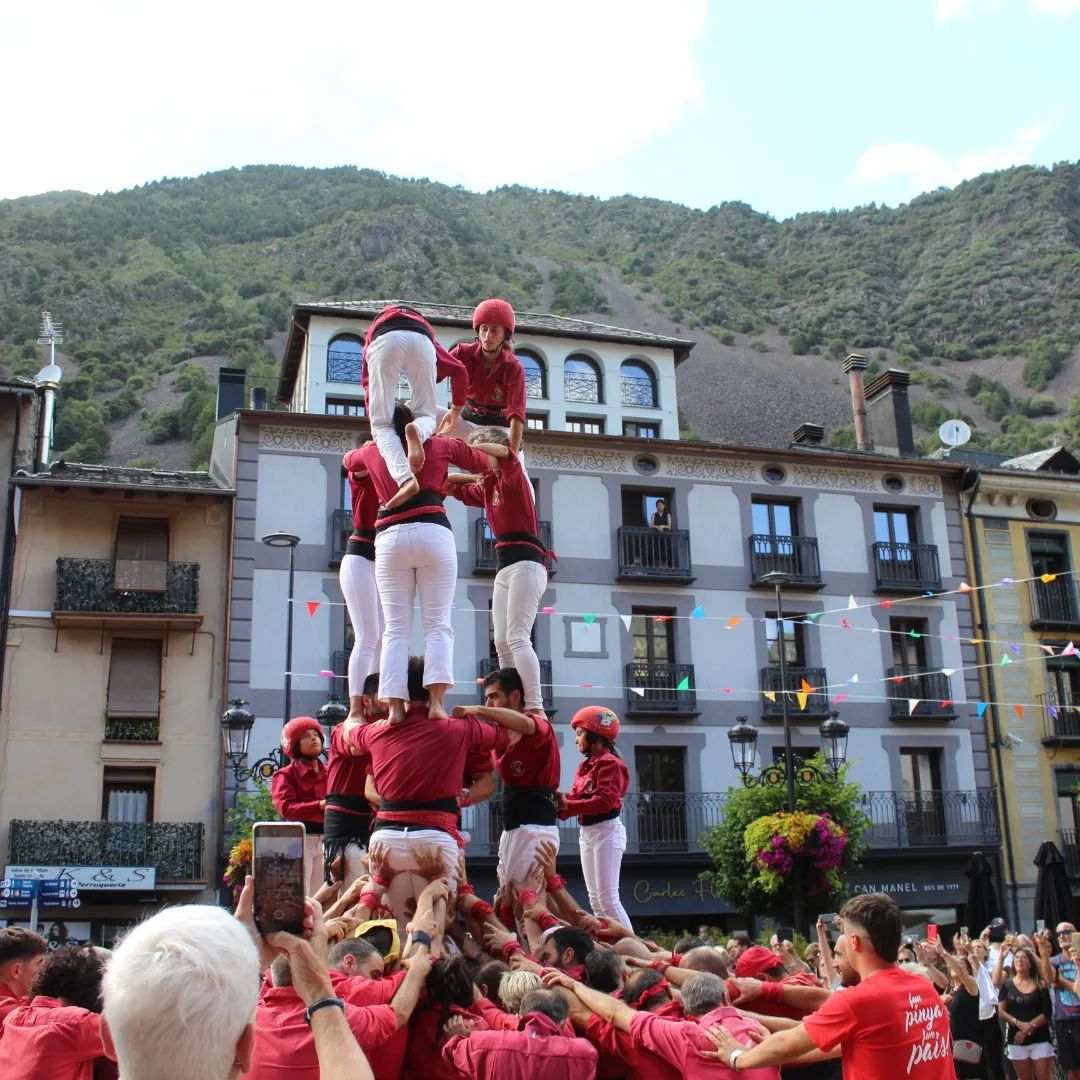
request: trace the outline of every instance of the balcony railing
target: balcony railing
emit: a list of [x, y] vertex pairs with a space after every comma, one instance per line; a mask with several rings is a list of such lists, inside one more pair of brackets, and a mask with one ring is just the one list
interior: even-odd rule
[[617, 529], [618, 561], [618, 575], [620, 579], [685, 582], [693, 581], [689, 530], [660, 530], [647, 527], [622, 526]]
[[[783, 714], [783, 690], [788, 692], [788, 712], [792, 717], [809, 716], [825, 716], [829, 710], [826, 669], [786, 666], [786, 684], [782, 686], [779, 665], [770, 665], [760, 670], [760, 688], [763, 693], [775, 694], [775, 700], [763, 697], [762, 706], [764, 719], [781, 719]], [[804, 680], [811, 688], [821, 688], [807, 694], [805, 709], [800, 709], [797, 694], [802, 692]]]
[[1069, 878], [1080, 878], [1080, 838], [1076, 830], [1063, 829], [1059, 831], [1060, 849], [1065, 859], [1067, 874]]
[[648, 377], [621, 375], [621, 400], [623, 405], [630, 406], [654, 408], [658, 406], [656, 387], [655, 383]]
[[992, 788], [964, 791], [930, 791], [908, 794], [889, 791], [868, 791], [861, 794], [857, 805], [859, 810], [869, 818], [871, 825], [863, 840], [872, 847], [963, 846], [993, 845], [999, 843], [999, 828], [995, 793]]
[[159, 742], [159, 718], [127, 718], [107, 717], [105, 724], [105, 741], [112, 742]]
[[600, 383], [597, 375], [566, 372], [564, 376], [564, 400], [573, 403], [584, 403], [597, 404], [601, 402]]
[[[474, 573], [480, 574], [495, 573], [497, 569], [497, 555], [495, 545], [495, 537], [489, 526], [485, 517], [481, 515], [474, 524]], [[552, 543], [552, 530], [550, 521], [538, 520], [539, 536], [546, 548], [551, 549]]]
[[752, 534], [749, 539], [752, 584], [761, 585], [764, 574], [779, 571], [789, 576], [793, 587], [801, 585], [820, 586], [822, 583], [817, 538], [811, 537]]
[[330, 668], [336, 677], [333, 689], [341, 696], [347, 695], [347, 685], [340, 681], [348, 678], [348, 666], [351, 650], [336, 650], [331, 653], [331, 661]]
[[9, 862], [14, 865], [75, 866], [130, 866], [155, 868], [159, 881], [205, 881], [202, 869], [204, 838], [204, 826], [197, 822], [124, 823], [101, 821], [65, 821], [13, 820], [10, 825]]
[[330, 519], [330, 554], [328, 562], [330, 566], [339, 566], [346, 551], [348, 540], [353, 530], [353, 524], [351, 511], [338, 509], [331, 512]]
[[940, 591], [941, 581], [938, 553], [935, 545], [881, 542], [875, 542], [872, 546], [877, 590], [882, 591], [907, 592]]
[[1076, 696], [1066, 688], [1053, 688], [1037, 697], [1043, 713], [1043, 727], [1042, 742], [1047, 745], [1062, 745], [1072, 742], [1080, 744], [1080, 696]]
[[164, 591], [116, 590], [114, 582], [114, 564], [113, 560], [72, 558], [58, 558], [57, 563], [55, 611], [70, 613], [195, 614], [198, 610], [199, 563], [167, 562]]
[[525, 379], [526, 397], [529, 399], [536, 399], [541, 400], [546, 398], [545, 380], [543, 374], [539, 371], [525, 367]]
[[[550, 713], [554, 711], [552, 664], [550, 660], [540, 659], [541, 694], [544, 711]], [[477, 670], [478, 678], [482, 680], [498, 668], [498, 660], [490, 658], [486, 658], [479, 661]], [[479, 691], [481, 702], [484, 696], [483, 686], [479, 685]]]
[[627, 663], [625, 670], [626, 684], [626, 706], [628, 712], [685, 714], [697, 712], [694, 666], [690, 664], [640, 661]]
[[1080, 628], [1080, 603], [1078, 603], [1076, 583], [1072, 578], [1059, 578], [1050, 582], [1032, 581], [1028, 583], [1031, 612], [1031, 628], [1036, 629], [1063, 629]]
[[[912, 668], [892, 667], [887, 670], [887, 694], [889, 699], [890, 715], [891, 720], [951, 719], [954, 715], [949, 677], [938, 671], [926, 671]], [[917, 700], [918, 704], [911, 710], [910, 700]]]
[[361, 357], [356, 351], [330, 349], [327, 353], [327, 381], [332, 382], [361, 384]]

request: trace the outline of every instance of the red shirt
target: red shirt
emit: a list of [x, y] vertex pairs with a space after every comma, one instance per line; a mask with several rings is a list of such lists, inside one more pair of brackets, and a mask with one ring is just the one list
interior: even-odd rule
[[507, 426], [512, 418], [525, 422], [526, 394], [524, 368], [508, 346], [504, 345], [493, 364], [489, 365], [478, 341], [456, 344], [449, 354], [465, 366], [469, 379], [467, 407], [478, 412], [502, 414]]
[[[305, 1005], [293, 987], [264, 986], [256, 1012], [256, 1034], [251, 1069], [247, 1075], [248, 1080], [319, 1080], [320, 1067], [313, 1034], [305, 1019]], [[386, 1043], [397, 1031], [397, 1019], [393, 1008], [388, 1004], [361, 1007], [346, 1003], [345, 1013], [350, 1029], [365, 1054]]]
[[[335, 994], [351, 1005], [364, 1006], [388, 1005], [407, 976], [406, 970], [400, 970], [387, 977], [372, 979], [362, 976], [347, 976], [335, 971], [330, 972], [331, 981]], [[389, 1040], [374, 1049], [367, 1055], [374, 1075], [378, 1080], [401, 1080], [408, 1039], [408, 1025], [396, 1030]]]
[[[444, 1008], [423, 1001], [410, 1018], [408, 1043], [403, 1074], [404, 1080], [462, 1080], [463, 1075], [450, 1060], [442, 1057], [441, 1051], [446, 1040], [442, 1027]], [[475, 1012], [451, 1005], [448, 1014], [462, 1016], [472, 1020], [478, 1016]], [[487, 1028], [482, 1018], [478, 1022], [481, 1029]], [[376, 1076], [376, 1080], [382, 1080], [382, 1076]]]
[[379, 499], [370, 478], [366, 473], [360, 455], [361, 447], [346, 453], [343, 458], [343, 466], [347, 473], [350, 486], [351, 501], [354, 536], [373, 538], [379, 504]]
[[[635, 1080], [680, 1080], [680, 1070], [652, 1051], [634, 1045], [629, 1033], [624, 1032], [595, 1014], [591, 1014], [584, 1033], [600, 1052], [601, 1064], [608, 1066], [602, 1070], [606, 1076], [632, 1075]], [[622, 1067], [622, 1073], [615, 1071], [615, 1061]]]
[[309, 762], [303, 759], [298, 759], [274, 773], [271, 784], [271, 791], [273, 802], [284, 820], [302, 822], [323, 828], [324, 812], [320, 804], [327, 794], [327, 770], [320, 760]]
[[[339, 794], [363, 797], [365, 793], [365, 781], [370, 769], [370, 758], [366, 755], [351, 755], [344, 728], [341, 724], [334, 726], [330, 737], [328, 762], [326, 772], [326, 790], [328, 794]], [[338, 807], [334, 807], [338, 812], [357, 813]]]
[[373, 339], [373, 331], [392, 318], [403, 316], [420, 325], [433, 344], [436, 352], [436, 383], [449, 377], [451, 384], [451, 399], [453, 404], [460, 407], [465, 405], [469, 382], [469, 375], [463, 364], [451, 353], [447, 352], [435, 338], [434, 330], [430, 323], [417, 313], [407, 312], [396, 306], [389, 306], [380, 313], [369, 326], [365, 338], [365, 359], [362, 365], [362, 383], [366, 403], [368, 390], [368, 372], [366, 360], [366, 348]]
[[[470, 751], [503, 751], [509, 737], [503, 729], [482, 723], [474, 717], [433, 720], [424, 705], [411, 708], [402, 724], [364, 726], [353, 730], [351, 746], [370, 754], [376, 789], [384, 801], [427, 802], [458, 798]], [[378, 818], [385, 821], [406, 822], [453, 832], [457, 825], [456, 813], [431, 810], [388, 811], [380, 809]]]
[[[469, 473], [485, 473], [488, 469], [489, 458], [467, 445], [463, 440], [441, 436], [434, 436], [424, 444], [425, 464], [417, 477], [421, 493], [433, 493], [446, 496], [448, 467], [451, 462]], [[381, 504], [389, 501], [398, 490], [399, 485], [390, 474], [376, 445], [372, 443], [360, 449], [360, 462], [369, 474]], [[440, 512], [441, 507], [419, 506], [409, 509], [398, 508], [395, 512], [378, 519], [378, 526], [383, 527], [407, 521], [413, 518]]]
[[541, 713], [529, 713], [537, 727], [533, 735], [524, 735], [513, 745], [508, 747], [496, 760], [497, 772], [507, 786], [557, 788], [560, 776], [560, 755], [557, 741], [551, 723]]
[[444, 1060], [453, 1064], [462, 1075], [478, 1080], [529, 1080], [542, 1076], [544, 1080], [591, 1080], [595, 1077], [598, 1058], [597, 1050], [584, 1039], [565, 1035], [560, 1026], [545, 1015], [534, 1013], [527, 1016], [523, 1031], [475, 1031], [467, 1037], [453, 1036], [447, 1040], [442, 1052]]
[[6, 1017], [17, 1008], [27, 1003], [28, 999], [17, 996], [13, 990], [5, 984], [0, 983], [0, 1033], [2, 1033]]
[[[800, 1020], [814, 1011], [787, 1004], [783, 999], [782, 993], [784, 985], [795, 986], [811, 986], [821, 988], [823, 984], [820, 979], [807, 972], [798, 972], [784, 977], [778, 981], [765, 981], [759, 998], [754, 1001], [751, 1011], [765, 1015]], [[738, 997], [736, 992], [730, 997]]]
[[805, 1018], [804, 1027], [817, 1047], [825, 1052], [841, 1045], [844, 1080], [876, 1080], [880, 1077], [906, 1077], [912, 1080], [952, 1080], [955, 1076], [949, 1014], [937, 991], [926, 978], [908, 973], [897, 967], [890, 967], [862, 980], [859, 984], [835, 993], [815, 1012]]
[[560, 818], [605, 814], [621, 808], [622, 800], [629, 788], [629, 774], [625, 763], [615, 753], [605, 750], [599, 754], [585, 758], [579, 766], [571, 789], [566, 799], [567, 808], [559, 814]]
[[505, 458], [499, 459], [495, 471], [487, 474], [482, 481], [464, 486], [460, 490], [458, 497], [466, 505], [484, 508], [486, 517], [497, 538], [506, 534], [523, 532], [538, 535], [537, 513], [530, 483], [521, 465], [518, 455], [512, 452]]
[[0, 1077], [11, 1080], [92, 1080], [95, 1060], [106, 1055], [101, 1035], [101, 1015], [76, 1006], [64, 1006], [58, 999], [37, 995], [27, 1004], [16, 1008], [7, 1017], [0, 1045]]
[[[774, 1066], [735, 1070], [700, 1056], [699, 1051], [715, 1049], [704, 1030], [719, 1023], [748, 1048], [753, 1045], [747, 1033], [756, 1026], [733, 1007], [720, 1007], [701, 1017], [699, 1021], [666, 1019], [650, 1013], [639, 1012], [631, 1019], [630, 1034], [633, 1046], [645, 1049], [662, 1058], [687, 1080], [734, 1080], [738, 1077], [748, 1077], [752, 1080], [779, 1080], [779, 1070]], [[882, 1077], [894, 1074], [884, 1073]]]

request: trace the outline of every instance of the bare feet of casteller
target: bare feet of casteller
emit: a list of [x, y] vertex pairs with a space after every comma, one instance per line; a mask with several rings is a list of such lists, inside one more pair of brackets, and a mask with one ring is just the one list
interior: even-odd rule
[[409, 465], [414, 474], [419, 474], [425, 463], [426, 458], [422, 443], [415, 422], [411, 422], [406, 426], [405, 431]]

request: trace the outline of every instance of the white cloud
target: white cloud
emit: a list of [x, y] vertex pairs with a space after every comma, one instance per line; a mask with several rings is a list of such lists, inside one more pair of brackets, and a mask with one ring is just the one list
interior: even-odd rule
[[354, 164], [483, 188], [513, 181], [539, 186], [572, 186], [575, 177], [671, 130], [704, 100], [704, 87], [694, 50], [706, 22], [706, 0], [667, 0], [661, 15], [651, 0], [549, 0], [543, 5], [508, 4], [501, 0], [466, 0], [455, 5], [418, 0], [384, 4], [318, 0], [301, 5], [281, 0], [252, 3], [193, 0], [179, 7], [106, 0], [99, 4], [25, 5], [0, 17], [0, 95], [25, 106], [5, 111], [5, 166], [0, 175], [0, 197], [71, 187], [94, 191], [247, 163]]
[[[943, 24], [961, 19], [977, 12], [1002, 10], [1003, 0], [934, 0], [934, 16], [936, 23]], [[1027, 7], [1034, 13], [1063, 17], [1080, 12], [1080, 0], [1027, 0]]]
[[956, 20], [970, 13], [976, 4], [977, 0], [935, 0], [934, 14], [935, 20], [940, 24]]
[[1010, 139], [997, 146], [964, 152], [950, 158], [929, 146], [908, 142], [883, 143], [871, 147], [862, 154], [856, 166], [855, 178], [865, 184], [874, 184], [898, 178], [905, 179], [912, 194], [945, 186], [949, 187], [982, 173], [1022, 164], [1029, 160], [1035, 147], [1049, 132], [1050, 124], [1039, 123], [1017, 131]]
[[1080, 12], [1080, 0], [1029, 0], [1029, 5], [1034, 11], [1059, 17], [1063, 17]]

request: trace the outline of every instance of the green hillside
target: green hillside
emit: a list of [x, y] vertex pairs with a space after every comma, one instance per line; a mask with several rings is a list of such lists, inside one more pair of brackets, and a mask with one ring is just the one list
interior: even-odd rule
[[[275, 359], [293, 299], [404, 296], [467, 304], [495, 292], [522, 306], [686, 331], [703, 342], [679, 377], [686, 422], [701, 436], [750, 440], [762, 421], [754, 406], [771, 398], [772, 417], [806, 420], [805, 355], [820, 354], [812, 370], [826, 389], [836, 380], [838, 356], [851, 347], [911, 368], [927, 396], [916, 404], [916, 419], [928, 432], [940, 412], [965, 411], [975, 422], [980, 442], [1018, 451], [1073, 434], [1072, 348], [1080, 341], [1080, 163], [1050, 169], [1018, 168], [982, 177], [900, 207], [803, 214], [781, 223], [736, 202], [700, 212], [661, 201], [628, 197], [606, 200], [512, 187], [480, 195], [426, 181], [407, 181], [364, 170], [250, 167], [93, 197], [71, 191], [0, 202], [0, 360], [5, 375], [32, 375], [42, 361], [35, 342], [39, 308], [48, 306], [67, 328], [56, 453], [89, 461], [149, 459], [173, 446], [197, 463], [206, 459], [212, 412], [212, 356], [246, 367], [254, 383], [274, 388]], [[718, 393], [716, 371], [730, 361], [740, 393]], [[813, 406], [839, 423], [830, 392]]]

